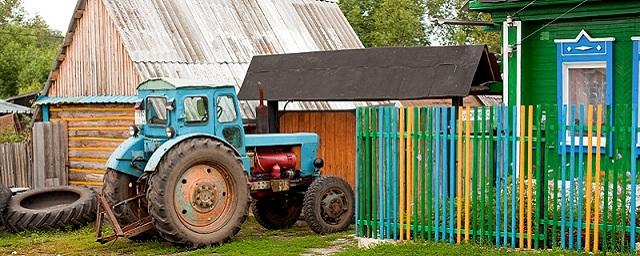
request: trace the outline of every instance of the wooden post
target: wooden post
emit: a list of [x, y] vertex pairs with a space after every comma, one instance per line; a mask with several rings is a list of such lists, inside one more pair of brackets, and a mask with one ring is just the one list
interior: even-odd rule
[[268, 109], [269, 134], [270, 133], [278, 133], [279, 131], [279, 115], [280, 117], [278, 106], [278, 101], [268, 101], [267, 105]]

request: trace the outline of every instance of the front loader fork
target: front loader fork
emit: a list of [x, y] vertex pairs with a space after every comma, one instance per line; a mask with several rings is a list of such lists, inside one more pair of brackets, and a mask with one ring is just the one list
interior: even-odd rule
[[[137, 195], [133, 197], [117, 203], [115, 205], [111, 206], [103, 194], [99, 194], [98, 199], [96, 227], [96, 241], [103, 244], [122, 238], [130, 239], [148, 231], [154, 229], [151, 216], [147, 216], [135, 222], [125, 226], [121, 226], [115, 215], [113, 210], [136, 200], [140, 206], [140, 200], [145, 199], [146, 195], [145, 191], [138, 191]], [[105, 224], [105, 220], [110, 223], [113, 229], [113, 234], [106, 236], [103, 235], [103, 225]], [[137, 182], [139, 184], [147, 181], [147, 175], [145, 174], [138, 179]]]
[[[108, 242], [116, 240], [119, 238], [129, 238], [137, 236], [154, 228], [152, 222], [151, 216], [148, 216], [128, 225], [122, 227], [113, 213], [113, 209], [131, 201], [132, 200], [138, 200], [144, 197], [144, 193], [119, 203], [111, 207], [106, 199], [103, 195], [98, 195], [98, 206], [96, 226], [96, 234], [97, 242], [104, 244]], [[111, 225], [113, 229], [113, 234], [106, 236], [103, 235], [103, 225], [105, 222], [105, 218]]]

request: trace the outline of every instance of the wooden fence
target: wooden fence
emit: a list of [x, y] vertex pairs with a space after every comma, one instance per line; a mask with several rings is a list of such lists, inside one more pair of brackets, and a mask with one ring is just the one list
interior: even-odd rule
[[0, 144], [0, 183], [8, 186], [23, 187], [30, 187], [32, 163], [31, 156], [31, 145], [27, 143], [9, 143], [5, 144]]
[[396, 240], [426, 240], [458, 243], [469, 241], [494, 243], [497, 247], [528, 249], [558, 248], [591, 251], [635, 251], [636, 235], [640, 230], [636, 222], [637, 198], [637, 128], [637, 108], [628, 106], [616, 106], [617, 115], [628, 117], [629, 123], [612, 125], [611, 108], [588, 106], [549, 106], [458, 108], [437, 107], [400, 109], [391, 107], [361, 108], [357, 110], [356, 234], [360, 237]]

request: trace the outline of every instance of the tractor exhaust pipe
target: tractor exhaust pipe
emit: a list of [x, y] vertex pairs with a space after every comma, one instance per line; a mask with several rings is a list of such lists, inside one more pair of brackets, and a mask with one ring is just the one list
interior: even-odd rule
[[268, 108], [264, 103], [264, 90], [263, 86], [261, 82], [258, 82], [257, 84], [259, 92], [259, 104], [256, 108], [256, 133], [260, 134], [264, 134], [269, 133], [269, 113]]

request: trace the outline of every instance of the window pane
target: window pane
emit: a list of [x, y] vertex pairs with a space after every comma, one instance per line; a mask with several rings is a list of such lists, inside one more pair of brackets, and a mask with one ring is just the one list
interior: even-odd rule
[[[592, 120], [592, 125], [596, 126], [597, 118], [597, 105], [600, 104], [603, 106], [603, 112], [601, 116], [602, 124], [603, 126], [605, 124], [606, 102], [606, 68], [569, 68], [568, 77], [569, 82], [568, 87], [569, 103], [568, 101], [569, 106], [575, 105], [578, 110], [580, 105], [592, 105], [594, 109]], [[574, 123], [579, 124], [579, 120], [577, 117]]]
[[606, 68], [569, 68], [569, 104], [583, 105], [594, 104], [592, 105], [602, 104], [606, 104]]
[[206, 123], [208, 120], [208, 114], [207, 99], [204, 97], [187, 97], [184, 101], [185, 121], [188, 123]]
[[147, 122], [150, 124], [163, 125], [167, 125], [167, 112], [166, 105], [167, 101], [166, 98], [160, 97], [149, 97], [147, 100]]
[[226, 95], [224, 96], [219, 96], [217, 99], [216, 105], [217, 107], [216, 112], [218, 120], [221, 123], [227, 123], [236, 121], [237, 114], [235, 108], [235, 103], [233, 99], [233, 97]]

